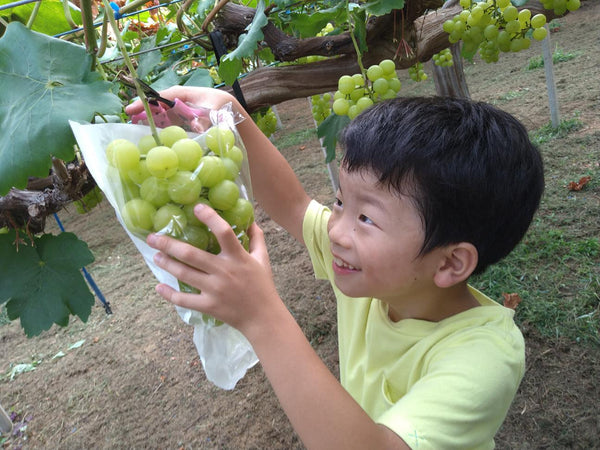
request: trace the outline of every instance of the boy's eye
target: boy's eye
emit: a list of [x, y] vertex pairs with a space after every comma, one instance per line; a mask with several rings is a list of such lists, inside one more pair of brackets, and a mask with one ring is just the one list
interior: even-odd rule
[[338, 207], [342, 207], [343, 206], [343, 202], [338, 198], [336, 197], [334, 201], [334, 206]]
[[363, 214], [362, 213], [359, 217], [359, 220], [362, 222], [369, 224], [373, 224], [373, 221], [368, 217]]

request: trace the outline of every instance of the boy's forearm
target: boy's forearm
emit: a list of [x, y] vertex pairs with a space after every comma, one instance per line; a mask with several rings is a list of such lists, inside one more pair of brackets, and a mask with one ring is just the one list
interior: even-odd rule
[[409, 449], [403, 440], [386, 427], [377, 424], [371, 419], [342, 386], [320, 359], [289, 312], [282, 310], [276, 313], [280, 317], [273, 317], [274, 326], [250, 331], [247, 336], [252, 344], [264, 370], [287, 416], [306, 447], [310, 449], [359, 449], [372, 448]]
[[248, 154], [253, 193], [256, 200], [269, 216], [302, 243], [302, 220], [310, 199], [293, 170], [280, 152], [260, 130], [249, 116], [238, 103], [237, 108], [242, 111], [246, 119], [238, 124], [237, 128], [242, 138]]

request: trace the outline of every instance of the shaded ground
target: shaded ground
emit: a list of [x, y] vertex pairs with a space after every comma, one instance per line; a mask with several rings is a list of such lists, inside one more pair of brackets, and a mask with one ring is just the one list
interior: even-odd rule
[[[8, 374], [16, 364], [33, 363], [35, 370], [0, 380], [0, 403], [27, 427], [4, 443], [5, 448], [180, 448], [283, 449], [302, 448], [279, 405], [259, 365], [252, 368], [233, 391], [223, 391], [206, 381], [192, 341], [192, 330], [153, 291], [155, 280], [119, 225], [109, 204], [104, 204], [85, 217], [68, 210], [59, 214], [65, 227], [87, 242], [97, 258], [88, 269], [112, 307], [113, 314], [108, 317], [99, 301], [86, 325], [74, 320], [67, 329], [54, 328], [38, 337], [27, 340], [17, 322], [0, 327], [0, 374]], [[528, 347], [527, 373], [508, 417], [497, 437], [498, 449], [553, 448], [600, 448], [600, 349], [540, 336], [533, 328], [523, 325]], [[279, 290], [313, 345], [332, 371], [337, 374], [337, 357], [334, 300], [329, 286], [314, 280], [306, 252], [258, 210], [258, 220], [267, 237], [273, 269]], [[561, 20], [562, 29], [551, 37], [563, 51], [581, 52], [574, 60], [555, 67], [562, 117], [571, 117], [577, 112], [586, 126], [578, 135], [587, 137], [588, 146], [600, 147], [599, 83], [600, 64], [598, 30], [600, 6], [597, 0], [585, 2], [581, 10]], [[506, 56], [500, 65], [470, 64], [465, 67], [472, 97], [489, 101], [518, 116], [531, 130], [549, 122], [543, 70], [523, 71], [529, 59], [541, 52], [538, 44], [525, 53]], [[282, 149], [311, 195], [324, 202], [331, 202], [332, 191], [318, 142], [313, 135]], [[283, 126], [276, 138], [287, 136], [294, 143], [294, 133], [313, 127], [306, 98], [278, 106]], [[433, 93], [432, 82], [416, 86], [403, 74], [403, 93]], [[560, 171], [578, 171], [567, 163], [560, 167], [550, 164], [548, 170], [564, 176]], [[566, 157], [574, 150], [567, 139], [559, 150]], [[599, 202], [597, 192], [587, 200]], [[83, 340], [81, 347], [69, 349]], [[66, 355], [54, 358], [60, 351]]]

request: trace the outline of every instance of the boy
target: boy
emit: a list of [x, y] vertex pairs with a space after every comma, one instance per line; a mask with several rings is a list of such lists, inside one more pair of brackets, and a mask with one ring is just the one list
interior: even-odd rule
[[[250, 251], [246, 253], [230, 228], [210, 207], [196, 207], [195, 214], [215, 233], [222, 250], [214, 256], [164, 236], [149, 235], [148, 244], [159, 250], [155, 263], [181, 280], [203, 291], [201, 295], [179, 293], [164, 285], [157, 286], [158, 293], [174, 304], [208, 313], [239, 329], [249, 339], [290, 421], [307, 448], [344, 449], [493, 448], [493, 437], [504, 419], [524, 372], [524, 343], [511, 312], [470, 287], [467, 279], [508, 254], [524, 235], [539, 204], [544, 185], [541, 155], [529, 140], [525, 128], [510, 115], [484, 104], [448, 98], [411, 98], [381, 102], [356, 118], [344, 131], [341, 141], [345, 149], [339, 176], [340, 185], [332, 211], [309, 198], [287, 162], [248, 117], [237, 126], [248, 152], [254, 196], [267, 214], [307, 246], [317, 277], [330, 279], [338, 301], [340, 383], [321, 362], [275, 290], [262, 231], [255, 223], [250, 229]], [[160, 95], [214, 108], [231, 101], [242, 112], [237, 100], [221, 91], [175, 87]], [[126, 109], [129, 114], [140, 109], [139, 102]]]

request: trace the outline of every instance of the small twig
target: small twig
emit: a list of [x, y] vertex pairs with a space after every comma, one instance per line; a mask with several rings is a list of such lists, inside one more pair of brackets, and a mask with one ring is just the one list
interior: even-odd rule
[[202, 24], [201, 29], [205, 33], [209, 24], [218, 13], [229, 1], [230, 0], [220, 0], [207, 16]]

